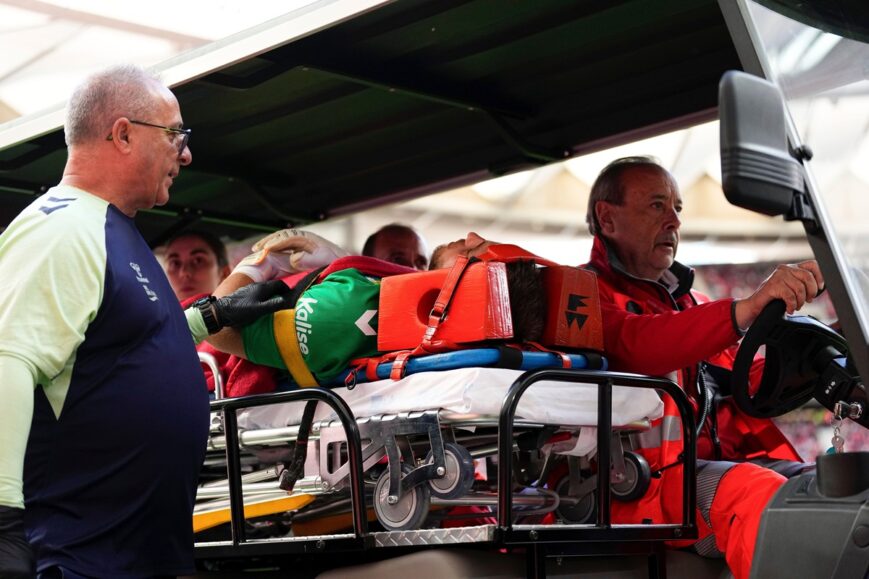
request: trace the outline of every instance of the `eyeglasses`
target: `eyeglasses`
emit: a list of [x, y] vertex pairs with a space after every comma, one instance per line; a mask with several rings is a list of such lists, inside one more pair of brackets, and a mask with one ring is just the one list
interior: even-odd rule
[[[187, 129], [169, 127], [131, 119], [129, 119], [129, 123], [161, 129], [165, 132], [173, 135], [173, 140], [177, 140], [177, 135], [181, 137], [178, 143], [178, 148], [179, 156], [181, 155], [188, 144], [192, 129], [186, 128]], [[105, 140], [111, 141], [113, 139], [112, 134], [109, 134]]]

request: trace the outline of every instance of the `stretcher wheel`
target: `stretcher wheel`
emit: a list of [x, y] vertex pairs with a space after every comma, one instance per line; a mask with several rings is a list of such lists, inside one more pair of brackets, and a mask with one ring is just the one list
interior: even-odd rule
[[[386, 530], [391, 531], [417, 529], [422, 523], [428, 513], [430, 505], [430, 488], [424, 484], [419, 484], [402, 494], [401, 498], [394, 504], [389, 504], [388, 500], [389, 492], [389, 469], [386, 469], [377, 480], [374, 493], [374, 509], [378, 520]], [[413, 467], [403, 463], [401, 467], [402, 478], [412, 471]]]
[[569, 476], [564, 476], [557, 484], [555, 490], [559, 497], [563, 497], [578, 498], [577, 504], [569, 505], [565, 503], [560, 503], [556, 511], [559, 517], [566, 522], [580, 524], [589, 522], [594, 518], [596, 503], [594, 492], [589, 492], [583, 496], [579, 497], [570, 497], [569, 492], [570, 481]]
[[[443, 477], [428, 480], [432, 495], [440, 498], [449, 499], [457, 498], [466, 495], [474, 484], [474, 468], [473, 459], [468, 450], [456, 443], [444, 443], [444, 451], [445, 473]], [[426, 457], [426, 463], [431, 464], [434, 460], [431, 450]]]
[[612, 496], [617, 500], [625, 502], [636, 500], [644, 495], [649, 486], [651, 478], [651, 470], [649, 465], [645, 458], [638, 454], [629, 451], [624, 453], [625, 467], [625, 478], [623, 481], [611, 484]]

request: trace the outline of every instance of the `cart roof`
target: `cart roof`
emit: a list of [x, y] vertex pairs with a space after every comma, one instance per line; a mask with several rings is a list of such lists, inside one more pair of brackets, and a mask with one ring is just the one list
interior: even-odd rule
[[[388, 2], [355, 0], [351, 2], [322, 2], [167, 62], [159, 69], [179, 98], [186, 126], [191, 127], [194, 161], [174, 183], [170, 206], [141, 214], [137, 219], [147, 239], [155, 243], [186, 220], [205, 219], [217, 233], [241, 236], [291, 223], [304, 223], [412, 197], [522, 169], [715, 117], [718, 81], [725, 70], [742, 68], [716, 0], [532, 1], [449, 0]], [[35, 194], [59, 181], [66, 155], [60, 109], [17, 120], [0, 129], [0, 219], [7, 223]]]

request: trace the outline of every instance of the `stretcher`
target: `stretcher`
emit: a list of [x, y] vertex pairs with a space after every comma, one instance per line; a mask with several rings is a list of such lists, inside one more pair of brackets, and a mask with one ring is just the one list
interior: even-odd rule
[[[664, 411], [657, 387], [678, 398], [687, 410], [685, 438], [693, 439], [693, 424], [683, 393], [672, 382], [585, 368], [588, 358], [572, 354], [572, 369], [510, 369], [479, 366], [413, 373], [398, 381], [382, 380], [326, 390], [316, 388], [213, 402], [216, 412], [208, 445], [211, 455], [226, 453], [231, 480], [208, 481], [199, 488], [193, 526], [203, 537], [228, 522], [232, 536], [214, 535], [197, 545], [198, 557], [236, 556], [255, 545], [288, 553], [314, 542], [318, 549], [358, 548], [481, 542], [501, 542], [530, 533], [569, 529], [580, 535], [603, 527], [628, 540], [667, 540], [696, 533], [692, 508], [686, 509], [683, 524], [618, 526], [609, 522], [609, 500], [632, 499], [644, 492], [651, 474], [643, 458], [631, 451], [630, 434], [645, 430]], [[319, 400], [311, 421], [310, 436], [299, 436], [307, 398]], [[474, 507], [473, 521], [464, 520], [455, 507]], [[693, 486], [686, 482], [685, 499], [693, 501]], [[300, 472], [286, 480], [302, 455]], [[693, 477], [693, 456], [684, 470]], [[530, 355], [521, 367], [537, 365]], [[280, 535], [261, 536], [265, 527]], [[561, 480], [552, 478], [560, 462]], [[487, 351], [461, 355], [488, 356]], [[607, 487], [611, 492], [597, 493], [595, 489]]]

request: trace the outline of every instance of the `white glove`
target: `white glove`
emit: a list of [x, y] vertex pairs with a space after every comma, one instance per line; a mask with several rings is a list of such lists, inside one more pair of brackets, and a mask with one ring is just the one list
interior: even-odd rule
[[318, 235], [311, 232], [295, 229], [285, 229], [273, 233], [256, 242], [252, 247], [253, 253], [242, 259], [232, 272], [243, 274], [258, 282], [276, 279], [295, 273], [314, 269], [325, 266], [338, 258], [350, 255], [350, 253]]

